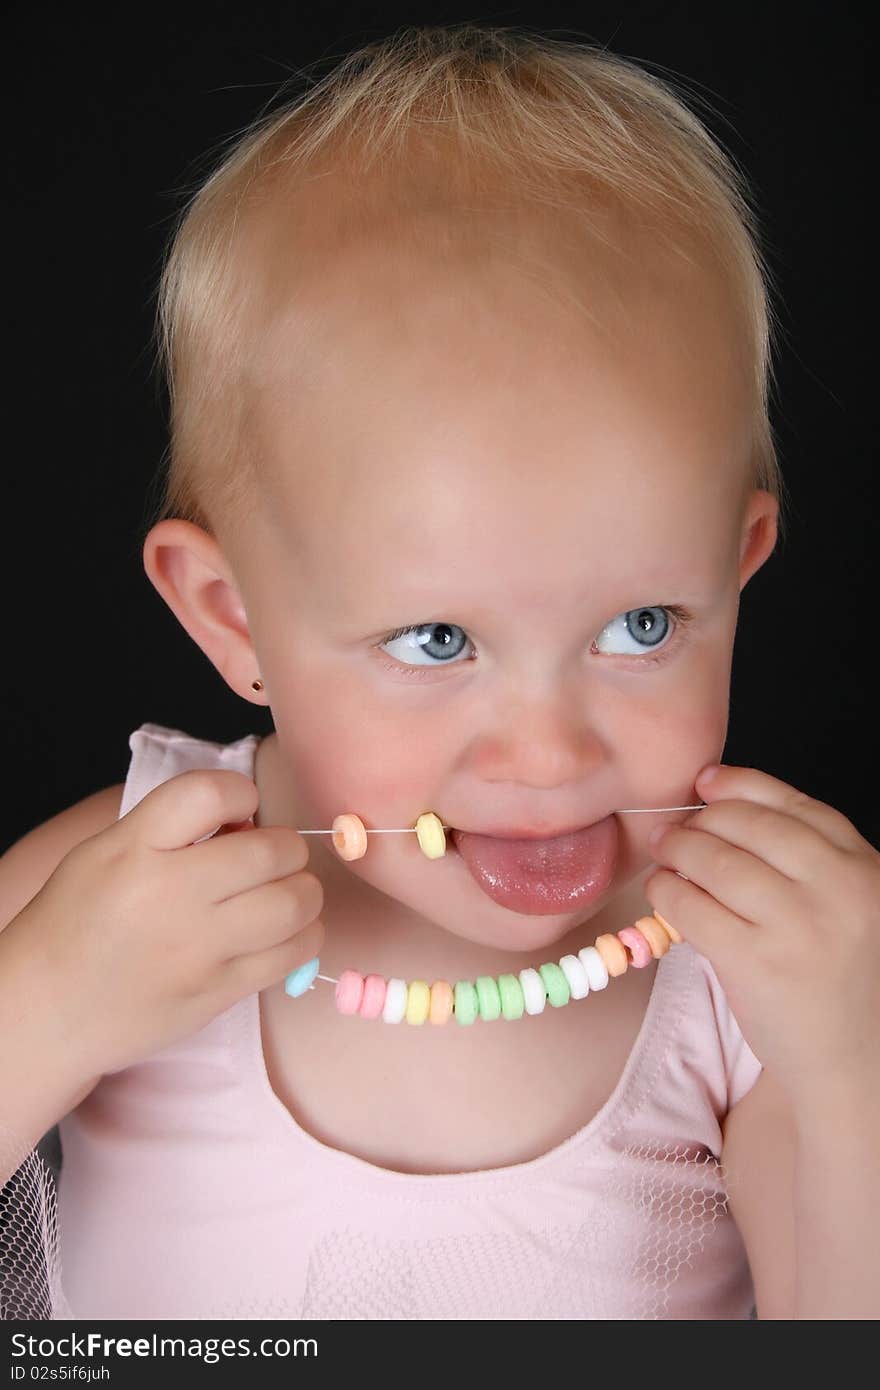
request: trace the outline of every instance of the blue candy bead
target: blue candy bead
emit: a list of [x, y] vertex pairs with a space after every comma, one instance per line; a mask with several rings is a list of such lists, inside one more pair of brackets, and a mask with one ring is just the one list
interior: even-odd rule
[[285, 978], [285, 993], [292, 997], [298, 997], [310, 988], [319, 970], [319, 958], [313, 958], [312, 960], [304, 964]]

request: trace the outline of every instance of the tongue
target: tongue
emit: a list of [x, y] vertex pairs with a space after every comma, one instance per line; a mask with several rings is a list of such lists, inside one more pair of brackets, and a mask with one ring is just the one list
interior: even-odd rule
[[476, 882], [495, 901], [510, 909], [535, 915], [572, 911], [594, 900], [611, 884], [617, 856], [617, 822], [612, 814], [588, 828], [551, 839], [538, 840], [506, 839], [453, 830], [452, 839]]

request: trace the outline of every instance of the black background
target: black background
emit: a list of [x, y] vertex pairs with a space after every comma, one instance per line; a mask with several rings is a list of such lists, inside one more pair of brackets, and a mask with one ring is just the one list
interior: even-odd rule
[[727, 762], [758, 767], [839, 808], [875, 845], [880, 839], [874, 787], [876, 684], [869, 676], [879, 641], [876, 500], [868, 443], [863, 318], [868, 314], [862, 190], [874, 160], [867, 141], [866, 37], [854, 6], [662, 4], [538, 5], [482, 10], [421, 5], [243, 5], [13, 8], [5, 26], [9, 214], [14, 236], [6, 267], [11, 313], [3, 526], [4, 663], [2, 722], [6, 773], [0, 848], [91, 791], [126, 778], [129, 732], [147, 720], [222, 742], [271, 729], [270, 712], [236, 697], [178, 623], [144, 574], [139, 537], [167, 439], [164, 395], [153, 369], [153, 297], [171, 220], [213, 150], [257, 116], [291, 74], [409, 25], [482, 21], [604, 44], [614, 52], [669, 69], [722, 113], [700, 115], [744, 169], [757, 198], [772, 267], [781, 290], [784, 337], [777, 362], [779, 389], [772, 413], [792, 502], [790, 537], [743, 592], [734, 660]]

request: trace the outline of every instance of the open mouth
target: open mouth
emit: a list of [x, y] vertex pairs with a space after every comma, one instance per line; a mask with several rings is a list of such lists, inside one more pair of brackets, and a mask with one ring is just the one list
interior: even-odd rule
[[618, 826], [613, 814], [589, 826], [550, 838], [505, 838], [451, 829], [450, 838], [475, 882], [488, 897], [510, 910], [529, 915], [547, 915], [578, 910], [600, 897], [610, 887], [616, 865], [618, 848]]

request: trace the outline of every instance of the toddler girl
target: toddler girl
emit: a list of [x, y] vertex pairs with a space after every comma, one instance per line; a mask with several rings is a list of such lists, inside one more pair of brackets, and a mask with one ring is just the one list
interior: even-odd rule
[[273, 731], [221, 744], [151, 722], [134, 729], [127, 777], [0, 937], [8, 998], [29, 999], [5, 1044], [20, 1047], [37, 1013], [58, 1057], [39, 1126], [7, 1082], [7, 1126], [25, 1151], [58, 1118], [63, 1155], [57, 1216], [32, 1152], [6, 1190], [45, 1201], [51, 1315], [99, 1318], [585, 1319], [871, 1316], [869, 1254], [860, 1237], [877, 1123], [866, 1104], [876, 1052], [878, 854], [843, 815], [754, 768], [706, 772], [723, 755], [739, 594], [777, 545], [784, 495], [768, 419], [770, 320], [766, 272], [745, 191], [731, 163], [669, 84], [606, 50], [493, 28], [411, 29], [348, 57], [306, 95], [248, 130], [183, 210], [162, 276], [159, 325], [172, 402], [170, 463], [162, 505], [143, 540], [148, 579], [233, 691], [272, 712]]

